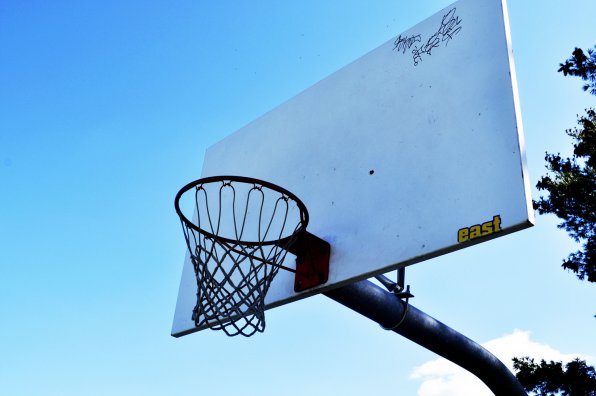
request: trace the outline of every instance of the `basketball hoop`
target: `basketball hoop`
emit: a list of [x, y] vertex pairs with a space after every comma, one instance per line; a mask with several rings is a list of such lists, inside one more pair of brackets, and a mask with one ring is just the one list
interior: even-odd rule
[[[306, 231], [309, 218], [306, 206], [292, 193], [274, 184], [256, 179], [237, 176], [216, 176], [199, 179], [184, 186], [177, 194], [175, 200], [176, 211], [179, 216], [197, 281], [197, 299], [192, 315], [196, 327], [208, 327], [215, 330], [223, 330], [228, 336], [243, 335], [248, 337], [258, 332], [263, 332], [265, 327], [265, 298], [270, 285], [280, 269], [295, 273], [295, 291], [301, 291], [325, 283], [328, 277], [329, 244]], [[288, 251], [296, 256], [296, 270], [283, 263]], [[188, 204], [187, 209], [191, 207], [195, 214], [192, 222], [181, 210], [181, 203]]]

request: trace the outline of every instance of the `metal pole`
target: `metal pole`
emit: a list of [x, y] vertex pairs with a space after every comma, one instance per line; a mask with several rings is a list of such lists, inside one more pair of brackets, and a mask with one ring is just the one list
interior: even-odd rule
[[328, 297], [380, 324], [383, 328], [390, 329], [427, 349], [432, 351], [456, 364], [470, 372], [483, 381], [496, 396], [527, 396], [526, 392], [516, 378], [506, 366], [491, 353], [478, 344], [411, 305], [406, 309], [406, 304], [393, 294], [384, 290], [370, 281], [364, 280], [324, 293]]

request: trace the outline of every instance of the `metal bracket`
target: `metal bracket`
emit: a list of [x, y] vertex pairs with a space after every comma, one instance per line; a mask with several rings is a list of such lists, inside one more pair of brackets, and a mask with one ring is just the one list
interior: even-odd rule
[[330, 244], [322, 239], [308, 232], [304, 232], [298, 236], [296, 241], [290, 246], [289, 251], [296, 256], [296, 271], [295, 276], [294, 291], [299, 292], [326, 283], [328, 279], [329, 273]]
[[407, 285], [406, 289], [405, 290], [400, 292], [395, 292], [394, 290], [393, 294], [397, 296], [398, 298], [402, 299], [406, 299], [413, 298], [414, 296], [414, 295], [410, 293], [410, 285]]
[[397, 282], [392, 282], [389, 278], [382, 274], [375, 277], [388, 291], [392, 293], [396, 296], [401, 299], [408, 299], [414, 297], [414, 295], [410, 293], [410, 285], [407, 285], [407, 287], [404, 287], [405, 283], [405, 268], [399, 268], [397, 271]]
[[402, 267], [397, 270], [397, 282], [392, 281], [383, 274], [374, 277], [387, 288], [387, 290], [400, 299], [401, 303], [405, 306], [402, 315], [395, 325], [388, 327], [384, 327], [381, 323], [380, 326], [385, 330], [394, 330], [400, 326], [405, 321], [409, 308], [409, 299], [415, 296], [410, 293], [410, 285], [404, 288], [405, 282], [405, 268]]

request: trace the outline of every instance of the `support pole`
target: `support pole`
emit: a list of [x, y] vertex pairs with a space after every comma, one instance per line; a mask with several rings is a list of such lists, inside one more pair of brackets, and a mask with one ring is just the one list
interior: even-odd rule
[[384, 290], [370, 281], [364, 280], [324, 293], [326, 296], [376, 322], [384, 328], [390, 329], [399, 324], [393, 331], [449, 360], [470, 372], [483, 381], [496, 396], [527, 396], [526, 392], [516, 378], [506, 366], [491, 353], [475, 342], [414, 307], [410, 305], [406, 312], [406, 305], [401, 300], [391, 293]]

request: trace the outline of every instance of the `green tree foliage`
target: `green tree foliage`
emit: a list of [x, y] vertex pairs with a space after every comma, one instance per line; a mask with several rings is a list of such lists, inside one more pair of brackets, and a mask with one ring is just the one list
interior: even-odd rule
[[584, 91], [590, 90], [591, 94], [596, 95], [596, 51], [589, 48], [587, 56], [581, 48], [575, 48], [572, 54], [572, 57], [563, 63], [560, 64], [559, 72], [563, 72], [566, 77], [568, 75], [581, 77], [586, 83], [583, 87]]
[[[596, 283], [596, 110], [587, 108], [584, 115], [578, 117], [578, 126], [565, 132], [574, 140], [572, 158], [562, 158], [560, 154], [546, 154], [548, 174], [542, 177], [537, 184], [538, 189], [548, 192], [548, 197], [534, 201], [534, 208], [541, 214], [552, 213], [564, 221], [558, 227], [565, 229], [575, 241], [581, 244], [581, 249], [569, 255], [563, 262], [563, 267], [574, 272], [580, 279]], [[513, 359], [517, 379], [527, 391], [539, 396], [596, 396], [596, 371], [583, 360], [577, 358], [563, 366], [562, 362], [547, 362], [543, 360], [539, 363], [528, 357]], [[589, 91], [592, 95], [596, 95], [596, 51], [588, 50], [587, 56], [581, 49], [576, 48], [569, 59], [560, 65], [559, 72], [580, 78], [587, 83], [583, 87], [584, 91]]]
[[[552, 213], [564, 221], [558, 227], [565, 229], [572, 238], [581, 245], [581, 249], [569, 255], [563, 262], [563, 267], [574, 272], [582, 280], [586, 279], [590, 282], [596, 282], [596, 112], [592, 109], [587, 109], [585, 114], [578, 117], [578, 126], [565, 132], [573, 139], [573, 158], [563, 158], [558, 154], [546, 154], [547, 168], [550, 172], [539, 180], [536, 188], [548, 192], [548, 197], [534, 201], [534, 207], [541, 214]], [[590, 93], [596, 95], [596, 52], [590, 50], [587, 57], [581, 49], [576, 48], [572, 57], [560, 65], [560, 70], [566, 75], [578, 76], [588, 83], [584, 86], [584, 90], [590, 89]]]
[[526, 391], [542, 396], [560, 395], [565, 396], [596, 396], [596, 372], [594, 367], [587, 365], [584, 360], [576, 359], [568, 363], [563, 367], [562, 362], [558, 362], [541, 360], [539, 364], [529, 357], [513, 358], [516, 376]]

